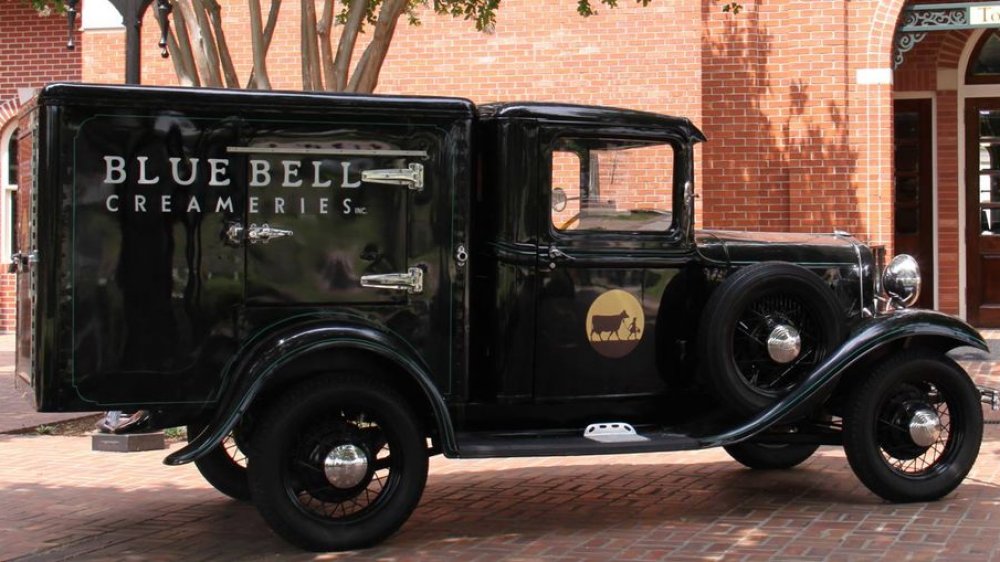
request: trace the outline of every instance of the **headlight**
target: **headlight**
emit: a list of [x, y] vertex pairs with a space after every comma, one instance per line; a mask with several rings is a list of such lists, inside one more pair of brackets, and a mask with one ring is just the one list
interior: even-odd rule
[[891, 297], [894, 303], [906, 307], [913, 305], [920, 296], [921, 280], [919, 266], [916, 260], [910, 255], [902, 254], [893, 258], [884, 271], [882, 277], [882, 286], [887, 295]]

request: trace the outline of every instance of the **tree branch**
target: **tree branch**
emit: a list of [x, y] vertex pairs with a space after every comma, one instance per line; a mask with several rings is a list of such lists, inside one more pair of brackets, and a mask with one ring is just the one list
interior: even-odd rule
[[[264, 29], [262, 41], [262, 52], [260, 56], [261, 64], [264, 70], [263, 82], [257, 78], [256, 60], [255, 61], [255, 66], [251, 73], [247, 88], [255, 87], [255, 83], [261, 89], [271, 89], [269, 77], [266, 73], [266, 59], [273, 37], [281, 4], [281, 0], [271, 0], [268, 19]], [[266, 83], [266, 87], [262, 85]], [[256, 59], [257, 55], [254, 55]]]
[[303, 89], [309, 91], [322, 90], [321, 73], [317, 40], [316, 17], [314, 0], [301, 0], [301, 60]]
[[[173, 29], [171, 29], [167, 37], [167, 46], [179, 85], [184, 86], [200, 86], [197, 74], [193, 69], [186, 66], [185, 61], [185, 54], [181, 49], [187, 49], [186, 57], [190, 59], [190, 44], [185, 44], [183, 48], [179, 45]], [[175, 17], [175, 28], [177, 21]], [[185, 36], [185, 43], [187, 42]]]
[[247, 88], [267, 90], [271, 89], [271, 87], [266, 67], [266, 57], [267, 49], [262, 28], [260, 0], [248, 0], [251, 32], [252, 53], [253, 59], [253, 68]]
[[[174, 27], [176, 30], [176, 47], [180, 54], [179, 58], [183, 65], [184, 69], [184, 75], [189, 76], [192, 80], [192, 86], [200, 86], [201, 82], [194, 59], [186, 21], [182, 11], [179, 7], [178, 0], [172, 0], [174, 21]], [[176, 63], [178, 59], [177, 55], [171, 52], [171, 55], [174, 59], [176, 73]], [[179, 80], [181, 75], [178, 75]]]
[[211, 24], [214, 34], [218, 50], [226, 85], [229, 88], [239, 88], [239, 82], [225, 37], [221, 15], [221, 8], [216, 0], [203, 0], [207, 11], [211, 19]]
[[364, 93], [371, 93], [377, 85], [379, 74], [392, 39], [399, 18], [407, 4], [407, 0], [383, 0], [371, 42], [370, 42], [357, 65], [348, 87], [349, 91]]
[[331, 29], [333, 21], [333, 16], [334, 0], [324, 0], [322, 15], [317, 26], [317, 31], [319, 38], [319, 47], [321, 58], [323, 71], [325, 78], [325, 88], [328, 90], [334, 90], [335, 83], [334, 74], [334, 66], [331, 43]]
[[200, 75], [205, 85], [211, 87], [218, 87], [222, 86], [218, 65], [218, 53], [215, 47], [213, 37], [205, 30], [210, 27], [201, 0], [177, 0], [177, 4], [180, 8], [189, 27], [189, 34], [193, 42], [197, 47], [195, 59]]
[[334, 79], [333, 90], [338, 91], [345, 91], [347, 84], [347, 76], [359, 32], [367, 10], [367, 0], [351, 0], [348, 10], [348, 16], [341, 34], [333, 67]]

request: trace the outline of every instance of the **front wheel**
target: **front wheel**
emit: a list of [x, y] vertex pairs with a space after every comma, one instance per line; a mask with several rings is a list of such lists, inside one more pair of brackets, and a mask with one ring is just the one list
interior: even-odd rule
[[973, 383], [961, 367], [942, 354], [911, 350], [890, 357], [869, 378], [853, 390], [844, 419], [844, 447], [849, 463], [860, 480], [874, 493], [887, 500], [895, 502], [931, 501], [943, 497], [956, 488], [970, 471], [978, 455], [983, 433], [983, 421], [979, 395]]
[[315, 551], [345, 550], [370, 546], [389, 536], [403, 524], [418, 504], [426, 481], [428, 462], [426, 443], [418, 419], [404, 399], [393, 389], [359, 373], [340, 373], [309, 380], [293, 388], [268, 411], [254, 434], [254, 452], [247, 467], [254, 502], [263, 517], [280, 536], [303, 548]]

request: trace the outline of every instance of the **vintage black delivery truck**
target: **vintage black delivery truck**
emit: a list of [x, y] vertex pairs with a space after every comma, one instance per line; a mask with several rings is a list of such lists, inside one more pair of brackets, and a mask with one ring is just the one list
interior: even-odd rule
[[214, 487], [253, 503], [282, 537], [309, 550], [349, 549], [374, 544], [401, 526], [420, 501], [431, 454], [466, 458], [651, 452], [722, 446], [739, 462], [753, 468], [788, 468], [803, 462], [821, 445], [843, 446], [851, 468], [876, 495], [897, 502], [935, 500], [956, 489], [975, 463], [982, 436], [982, 405], [996, 394], [978, 387], [944, 352], [958, 346], [986, 347], [976, 330], [942, 313], [909, 309], [921, 289], [918, 265], [904, 254], [883, 265], [882, 253], [845, 234], [760, 234], [695, 230], [694, 151], [704, 135], [686, 119], [620, 109], [537, 103], [475, 105], [463, 99], [312, 94], [56, 84], [42, 90], [30, 112], [33, 180], [21, 189], [20, 251], [14, 257], [20, 295], [17, 374], [32, 385], [38, 409], [45, 411], [147, 410], [150, 429], [188, 425], [190, 443], [166, 457], [168, 465], [194, 462]]

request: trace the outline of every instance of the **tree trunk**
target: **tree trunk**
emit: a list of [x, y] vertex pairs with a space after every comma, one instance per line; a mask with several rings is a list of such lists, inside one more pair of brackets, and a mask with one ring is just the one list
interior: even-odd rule
[[373, 37], [357, 65], [348, 87], [349, 91], [364, 93], [371, 93], [377, 85], [379, 74], [392, 39], [396, 25], [407, 3], [407, 0], [384, 0], [380, 10]]
[[308, 91], [323, 90], [323, 71], [320, 67], [319, 60], [319, 47], [316, 42], [316, 5], [314, 0], [302, 0], [302, 89]]
[[347, 84], [347, 76], [360, 28], [365, 16], [368, 0], [351, 0], [348, 13], [348, 17], [341, 34], [333, 67], [334, 77], [333, 90], [338, 91], [345, 91]]
[[189, 34], [192, 41], [196, 46], [194, 58], [204, 85], [211, 87], [222, 87], [218, 64], [218, 53], [215, 48], [214, 41], [210, 33], [208, 21], [204, 11], [204, 7], [200, 0], [176, 0], [189, 27]]
[[[254, 83], [258, 85], [260, 89], [271, 89], [269, 77], [266, 73], [266, 58], [274, 33], [281, 4], [281, 0], [271, 0], [268, 19], [264, 29], [262, 43], [261, 66], [264, 70], [263, 83], [257, 78], [256, 59], [255, 66], [251, 73], [247, 88], [254, 87]], [[266, 87], [262, 85], [266, 83]]]
[[248, 0], [251, 32], [251, 36], [253, 59], [253, 70], [250, 78], [250, 82], [247, 87], [256, 89], [267, 90], [271, 89], [268, 74], [266, 68], [266, 55], [267, 49], [265, 43], [265, 38], [262, 28], [260, 0]]
[[331, 29], [333, 21], [333, 16], [334, 0], [324, 0], [323, 10], [322, 15], [317, 26], [317, 31], [319, 38], [319, 47], [322, 63], [323, 73], [325, 77], [325, 88], [328, 90], [334, 90], [335, 83], [334, 74], [334, 66], [331, 42]]
[[[191, 69], [186, 67], [183, 58], [184, 58], [173, 30], [171, 30], [167, 37], [167, 48], [180, 86], [199, 86], [197, 73], [192, 73]], [[191, 48], [188, 44], [187, 49]]]
[[211, 19], [211, 23], [215, 38], [225, 79], [226, 86], [229, 88], [239, 88], [240, 84], [234, 66], [230, 52], [225, 37], [221, 15], [221, 8], [216, 0], [203, 0]]
[[[184, 74], [192, 78], [193, 84], [196, 87], [201, 85], [200, 79], [194, 59], [185, 17], [179, 6], [178, 0], [172, 0], [173, 8], [172, 12], [174, 17], [174, 27], [176, 31], [176, 47], [180, 54], [179, 60], [181, 61], [184, 68]], [[178, 58], [175, 54], [171, 53], [175, 61], [175, 66]]]

